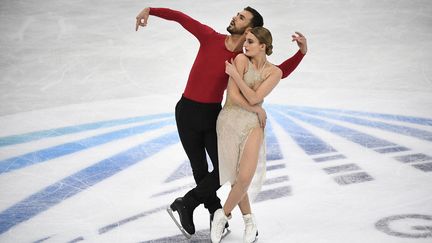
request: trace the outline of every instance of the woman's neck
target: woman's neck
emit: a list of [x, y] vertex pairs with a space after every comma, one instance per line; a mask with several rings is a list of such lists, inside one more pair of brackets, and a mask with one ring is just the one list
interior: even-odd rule
[[266, 55], [264, 54], [259, 54], [253, 57], [250, 57], [250, 59], [256, 70], [261, 70], [263, 68], [267, 61]]

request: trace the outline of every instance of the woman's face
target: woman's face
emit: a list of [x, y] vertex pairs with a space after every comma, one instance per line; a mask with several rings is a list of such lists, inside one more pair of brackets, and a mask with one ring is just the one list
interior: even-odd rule
[[258, 39], [250, 32], [246, 34], [246, 39], [243, 45], [243, 50], [246, 56], [252, 57], [258, 55], [260, 52], [265, 51], [265, 44], [260, 44]]

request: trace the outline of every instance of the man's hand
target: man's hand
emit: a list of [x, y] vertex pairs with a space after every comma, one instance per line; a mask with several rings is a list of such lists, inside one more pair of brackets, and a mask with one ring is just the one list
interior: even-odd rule
[[302, 34], [299, 32], [294, 32], [298, 35], [292, 35], [292, 41], [296, 41], [298, 46], [299, 46], [301, 52], [304, 56], [307, 52], [307, 41], [303, 34]]
[[149, 17], [150, 8], [148, 7], [144, 9], [137, 15], [136, 20], [136, 31], [138, 30], [139, 26], [144, 27], [147, 25], [147, 21]]

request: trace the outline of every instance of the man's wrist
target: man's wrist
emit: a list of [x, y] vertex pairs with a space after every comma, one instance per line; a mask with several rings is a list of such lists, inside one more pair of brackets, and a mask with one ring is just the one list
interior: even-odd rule
[[307, 52], [307, 48], [300, 48], [300, 52], [304, 55], [306, 55]]

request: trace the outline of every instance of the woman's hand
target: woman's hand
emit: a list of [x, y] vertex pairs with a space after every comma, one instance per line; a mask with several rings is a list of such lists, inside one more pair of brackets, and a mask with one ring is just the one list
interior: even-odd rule
[[225, 61], [225, 73], [232, 77], [232, 79], [236, 82], [237, 82], [239, 75], [239, 74], [235, 65], [233, 61], [233, 59], [231, 59], [231, 62]]
[[261, 106], [257, 106], [257, 110], [256, 111], [260, 125], [263, 128], [265, 128], [266, 124], [266, 121], [267, 117], [266, 112]]

